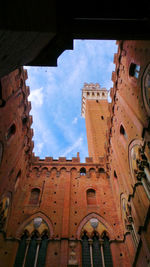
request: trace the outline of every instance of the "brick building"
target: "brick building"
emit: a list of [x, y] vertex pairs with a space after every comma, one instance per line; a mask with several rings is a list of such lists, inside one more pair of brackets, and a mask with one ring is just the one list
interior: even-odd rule
[[87, 133], [89, 156], [85, 163], [81, 163], [79, 155], [71, 160], [62, 157], [57, 160], [48, 157], [43, 160], [32, 154], [33, 144], [32, 140], [33, 132], [31, 128], [32, 118], [29, 114], [32, 105], [28, 102], [29, 88], [24, 84], [28, 74], [22, 67], [2, 78], [0, 86], [0, 266], [5, 267], [10, 266], [50, 266], [54, 267], [77, 266], [114, 266], [118, 267], [131, 266], [150, 266], [150, 209], [149, 205], [150, 195], [150, 127], [149, 123], [150, 111], [150, 41], [118, 41], [118, 52], [114, 55], [115, 71], [111, 74], [114, 85], [110, 92], [112, 100], [109, 104], [107, 98], [108, 92], [105, 88], [101, 88], [99, 84], [84, 84], [82, 92], [82, 114], [85, 118]]

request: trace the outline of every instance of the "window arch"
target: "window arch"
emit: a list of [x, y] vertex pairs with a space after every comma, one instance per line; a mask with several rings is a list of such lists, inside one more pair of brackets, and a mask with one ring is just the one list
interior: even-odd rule
[[29, 204], [37, 205], [39, 201], [40, 191], [41, 190], [37, 188], [33, 188], [31, 191], [30, 200], [29, 199]]
[[93, 189], [88, 189], [86, 192], [87, 201], [87, 205], [96, 205], [96, 191]]
[[[30, 266], [34, 266], [38, 267], [45, 266], [46, 254], [48, 242], [48, 229], [47, 225], [43, 219], [39, 217], [38, 217], [36, 218], [35, 218], [31, 221], [29, 223], [25, 228], [26, 228], [23, 233], [22, 237], [21, 237], [16, 257], [14, 267], [24, 266], [26, 267]], [[30, 232], [31, 229], [35, 229], [31, 233]], [[46, 229], [43, 232], [42, 229]]]
[[99, 168], [98, 171], [100, 173], [105, 173], [105, 172], [104, 168]]
[[83, 166], [80, 170], [80, 175], [84, 175], [85, 177], [86, 173], [86, 170]]

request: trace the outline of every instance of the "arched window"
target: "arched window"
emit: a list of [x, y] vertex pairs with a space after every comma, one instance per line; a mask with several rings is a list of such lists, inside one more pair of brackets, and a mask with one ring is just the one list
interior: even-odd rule
[[30, 201], [29, 199], [29, 204], [37, 205], [39, 201], [40, 191], [40, 189], [36, 188], [35, 188], [31, 190]]
[[85, 267], [92, 267], [90, 266], [99, 267], [113, 267], [111, 252], [110, 248], [109, 239], [105, 233], [103, 236], [103, 238], [100, 238], [99, 234], [95, 232], [92, 238], [89, 238], [85, 231], [82, 237], [82, 266]]
[[84, 175], [85, 177], [86, 173], [86, 169], [84, 167], [80, 169], [80, 175]]
[[101, 173], [105, 173], [105, 172], [104, 168], [99, 168], [98, 172]]
[[87, 205], [96, 205], [96, 191], [93, 189], [88, 189], [87, 192]]
[[6, 135], [6, 139], [7, 141], [15, 134], [16, 130], [16, 125], [13, 123], [8, 130]]
[[[46, 255], [48, 242], [48, 233], [46, 229], [42, 232], [42, 229], [46, 227], [47, 229], [47, 226], [45, 222], [39, 217], [38, 219], [38, 217], [29, 222], [29, 223], [31, 227], [27, 229], [33, 230], [34, 228], [34, 231], [30, 233], [26, 230], [24, 232], [21, 238], [18, 249], [15, 261], [14, 267], [23, 267], [21, 266], [27, 267], [34, 266], [38, 267], [45, 266]], [[36, 229], [38, 225], [38, 230], [36, 230]]]

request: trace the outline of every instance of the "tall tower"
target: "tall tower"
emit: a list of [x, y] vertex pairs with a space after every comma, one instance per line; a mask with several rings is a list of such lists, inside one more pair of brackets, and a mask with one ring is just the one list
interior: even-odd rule
[[99, 161], [99, 157], [103, 157], [105, 154], [105, 145], [106, 137], [107, 123], [107, 119], [109, 116], [108, 104], [109, 105], [107, 98], [108, 98], [108, 91], [104, 88], [100, 88], [100, 86], [97, 82], [96, 84], [91, 83], [89, 84], [85, 83], [83, 88], [82, 91], [82, 106], [81, 115], [85, 118], [86, 122], [86, 126], [87, 136], [88, 146], [89, 156], [93, 158], [94, 162], [98, 162]]

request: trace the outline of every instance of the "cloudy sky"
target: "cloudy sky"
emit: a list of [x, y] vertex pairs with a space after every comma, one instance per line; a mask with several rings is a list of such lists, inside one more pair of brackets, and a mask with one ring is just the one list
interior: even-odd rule
[[34, 130], [34, 149], [35, 155], [44, 158], [47, 156], [51, 156], [56, 159], [63, 156], [69, 159], [76, 156], [78, 151], [80, 153], [81, 163], [88, 155], [88, 151], [85, 124], [85, 119], [81, 117], [81, 90], [85, 82], [88, 83], [99, 83], [101, 87], [105, 87], [109, 90], [112, 86], [111, 78], [112, 72], [115, 68], [113, 61], [114, 54], [117, 50], [116, 41], [111, 41], [79, 40], [74, 40], [74, 50], [66, 50], [58, 59], [58, 67], [25, 67], [28, 71], [28, 79], [26, 84], [30, 86], [30, 92], [29, 101], [31, 101], [32, 109], [30, 113], [33, 117], [33, 122], [32, 127]]

